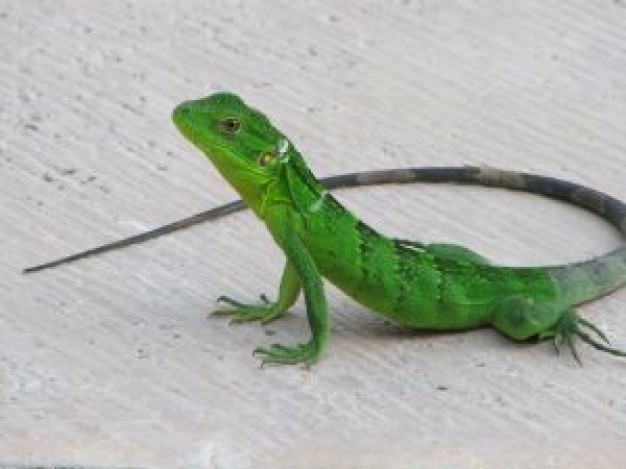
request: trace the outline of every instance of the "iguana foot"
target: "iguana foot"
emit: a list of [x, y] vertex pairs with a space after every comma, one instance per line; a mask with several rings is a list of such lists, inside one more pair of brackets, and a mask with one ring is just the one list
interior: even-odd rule
[[254, 350], [253, 355], [262, 355], [262, 366], [267, 363], [290, 364], [294, 364], [303, 363], [308, 366], [314, 364], [317, 360], [319, 356], [319, 348], [312, 342], [308, 342], [292, 347], [285, 346], [278, 344], [274, 344], [267, 348], [263, 347], [259, 347]]
[[539, 340], [552, 339], [554, 346], [558, 353], [560, 346], [565, 343], [578, 363], [582, 366], [581, 360], [576, 348], [575, 341], [576, 336], [585, 342], [597, 349], [618, 356], [626, 357], [626, 352], [610, 347], [592, 337], [589, 332], [595, 334], [608, 345], [609, 341], [605, 334], [596, 326], [592, 323], [582, 318], [574, 310], [567, 310], [551, 328], [539, 334]]
[[537, 336], [540, 340], [552, 339], [557, 352], [561, 345], [565, 344], [579, 364], [581, 363], [575, 344], [576, 339], [580, 339], [597, 349], [618, 356], [626, 357], [626, 352], [608, 346], [609, 341], [605, 335], [598, 327], [579, 316], [575, 310], [569, 309], [563, 311], [562, 307], [546, 302], [538, 302], [532, 299], [519, 295], [504, 299], [495, 313], [492, 325], [502, 333], [516, 340], [526, 340]]
[[222, 316], [232, 316], [231, 323], [236, 324], [255, 321], [259, 321], [264, 325], [276, 319], [284, 314], [286, 311], [278, 307], [277, 303], [269, 301], [265, 295], [261, 293], [260, 297], [263, 302], [261, 305], [249, 305], [245, 304], [223, 295], [217, 298], [217, 302], [223, 302], [235, 307], [234, 309], [219, 309], [212, 312], [211, 315]]

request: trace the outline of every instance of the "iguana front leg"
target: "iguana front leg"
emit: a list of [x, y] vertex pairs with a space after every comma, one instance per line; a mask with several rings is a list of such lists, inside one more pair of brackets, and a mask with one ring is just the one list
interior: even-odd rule
[[322, 280], [313, 259], [297, 234], [290, 226], [286, 227], [283, 247], [289, 263], [297, 273], [304, 292], [308, 320], [311, 330], [311, 338], [308, 342], [299, 344], [291, 347], [275, 344], [270, 347], [258, 347], [254, 352], [262, 357], [262, 363], [274, 363], [291, 364], [304, 363], [308, 365], [314, 364], [318, 359], [328, 340], [330, 329], [330, 323], [325, 295]]
[[301, 284], [299, 276], [291, 262], [287, 261], [282, 276], [280, 285], [278, 298], [276, 302], [269, 302], [263, 294], [260, 298], [266, 303], [259, 305], [247, 305], [239, 302], [225, 295], [218, 297], [217, 301], [226, 303], [236, 307], [234, 309], [216, 310], [211, 314], [221, 316], [232, 316], [231, 323], [241, 323], [255, 321], [259, 321], [264, 324], [268, 323], [284, 315], [297, 299], [301, 289]]

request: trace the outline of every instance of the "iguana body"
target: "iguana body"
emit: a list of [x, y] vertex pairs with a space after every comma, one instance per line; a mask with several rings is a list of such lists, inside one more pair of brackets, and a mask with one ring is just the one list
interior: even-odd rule
[[[553, 338], [556, 345], [565, 340], [576, 355], [572, 339], [577, 336], [599, 349], [618, 355], [626, 354], [602, 344], [587, 334], [594, 331], [604, 340], [603, 334], [592, 324], [578, 317], [573, 307], [611, 291], [626, 282], [626, 246], [591, 261], [566, 266], [517, 268], [492, 265], [479, 255], [461, 246], [440, 244], [428, 245], [389, 238], [369, 227], [342, 206], [310, 172], [301, 156], [285, 136], [260, 113], [232, 94], [221, 93], [196, 101], [183, 103], [174, 110], [173, 118], [179, 130], [207, 155], [220, 172], [241, 195], [244, 201], [264, 222], [287, 258], [277, 302], [253, 306], [244, 305], [227, 297], [219, 298], [235, 308], [218, 314], [232, 315], [236, 322], [256, 320], [267, 322], [284, 315], [303, 289], [312, 335], [311, 340], [292, 348], [280, 345], [256, 349], [265, 362], [314, 364], [327, 343], [330, 323], [322, 281], [325, 277], [357, 301], [380, 314], [406, 326], [422, 329], [455, 330], [479, 326], [492, 326], [510, 338], [521, 340], [533, 337]], [[614, 199], [560, 180], [475, 168], [399, 170], [394, 174], [373, 173], [333, 178], [327, 185], [346, 186], [385, 182], [405, 182], [421, 180], [469, 182], [525, 190], [575, 202], [603, 215], [624, 231], [626, 227], [626, 207]], [[102, 252], [103, 247], [90, 252]]]
[[553, 337], [557, 343], [564, 339], [571, 345], [573, 336], [577, 335], [597, 346], [605, 347], [588, 336], [580, 327], [585, 325], [595, 332], [595, 328], [579, 318], [571, 307], [603, 294], [626, 282], [626, 248], [586, 264], [562, 267], [513, 268], [490, 265], [476, 254], [460, 246], [428, 246], [391, 239], [373, 230], [335, 200], [312, 174], [296, 149], [261, 113], [248, 107], [241, 99], [231, 94], [221, 93], [196, 101], [183, 103], [174, 110], [173, 119], [179, 130], [207, 155], [220, 172], [241, 195], [246, 204], [262, 219], [287, 258], [277, 302], [261, 306], [246, 306], [233, 302], [237, 308], [227, 313], [240, 320], [272, 320], [285, 313], [303, 289], [312, 336], [309, 342], [293, 347], [279, 345], [256, 349], [264, 361], [282, 363], [315, 363], [326, 344], [331, 326], [322, 281], [324, 276], [361, 304], [401, 324], [416, 328], [448, 330], [490, 325], [509, 337], [520, 341], [534, 336]]

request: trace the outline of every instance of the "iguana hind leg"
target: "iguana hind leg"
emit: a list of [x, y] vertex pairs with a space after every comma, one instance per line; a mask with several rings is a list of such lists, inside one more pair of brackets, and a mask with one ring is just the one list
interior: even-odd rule
[[606, 336], [597, 326], [582, 318], [573, 309], [555, 305], [549, 302], [542, 302], [520, 295], [514, 295], [500, 302], [493, 315], [492, 326], [508, 337], [520, 341], [535, 337], [541, 340], [552, 339], [557, 352], [563, 343], [567, 346], [576, 360], [580, 363], [580, 359], [574, 342], [578, 338], [591, 345], [596, 349], [619, 356], [626, 356], [626, 352], [621, 351], [610, 347], [590, 336], [589, 332], [596, 334], [602, 340], [608, 343]]
[[[567, 345], [578, 363], [582, 365], [580, 358], [576, 349], [575, 342], [576, 337], [597, 349], [618, 356], [626, 357], [626, 352], [607, 346], [610, 342], [602, 330], [592, 323], [580, 317], [576, 311], [571, 309], [564, 312], [553, 327], [539, 334], [539, 339], [552, 339], [556, 350], [563, 342]], [[588, 333], [590, 332], [598, 336], [602, 340], [599, 341]]]

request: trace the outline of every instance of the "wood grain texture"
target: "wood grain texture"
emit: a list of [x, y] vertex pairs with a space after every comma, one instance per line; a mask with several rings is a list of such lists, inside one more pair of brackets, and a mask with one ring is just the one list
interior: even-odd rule
[[[228, 326], [223, 320], [205, 318], [220, 293], [254, 301], [260, 292], [275, 293], [283, 258], [262, 227], [248, 212], [139, 246], [25, 278], [22, 268], [170, 221], [234, 198], [234, 193], [207, 162], [178, 135], [169, 120], [174, 104], [217, 90], [234, 90], [268, 114], [294, 140], [318, 175], [400, 166], [482, 164], [567, 178], [626, 199], [626, 7], [622, 1], [343, 1], [141, 1], [6, 0], [0, 4], [0, 295], [0, 462], [170, 468], [351, 468], [525, 467], [618, 468], [626, 458], [626, 363], [584, 348], [582, 370], [566, 355], [557, 358], [549, 345], [518, 346], [487, 330], [455, 334], [418, 335], [382, 322], [328, 286], [335, 326], [327, 355], [311, 372], [293, 366], [260, 369], [250, 352], [258, 343], [297, 341], [308, 332], [301, 302], [289, 317], [271, 326]], [[475, 188], [415, 186], [343, 192], [338, 197], [372, 225], [404, 238], [461, 242], [504, 264], [571, 262], [616, 247], [620, 237], [598, 219], [562, 204], [518, 194]], [[622, 348], [626, 347], [626, 290], [583, 308]]]

